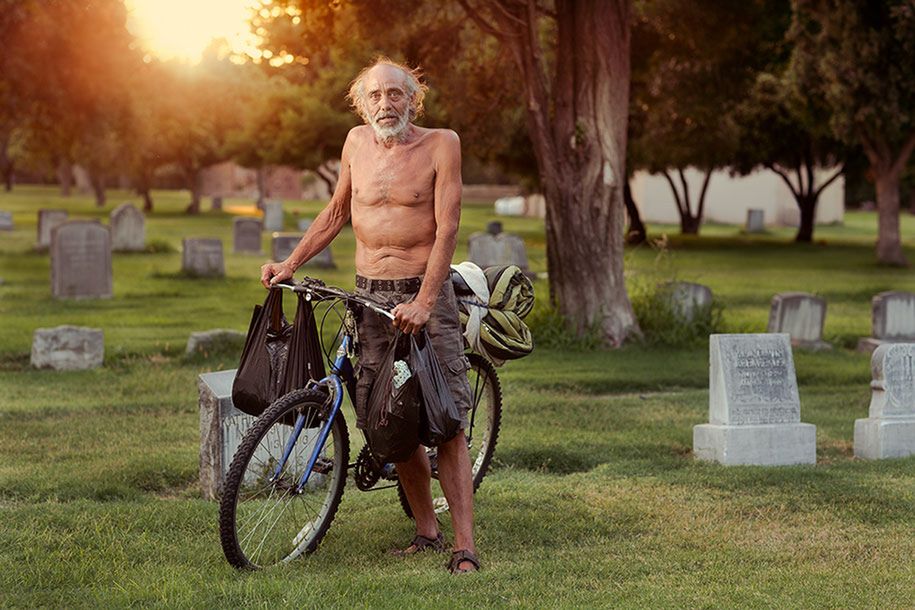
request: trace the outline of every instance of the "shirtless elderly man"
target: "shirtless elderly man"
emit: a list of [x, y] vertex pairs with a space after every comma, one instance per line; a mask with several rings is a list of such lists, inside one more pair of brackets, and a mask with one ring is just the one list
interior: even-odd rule
[[[262, 280], [265, 286], [291, 278], [296, 269], [327, 246], [351, 217], [356, 243], [356, 291], [395, 301], [393, 326], [372, 312], [364, 312], [358, 323], [359, 351], [357, 394], [357, 426], [364, 427], [366, 398], [384, 351], [396, 328], [415, 334], [425, 326], [465, 420], [471, 392], [466, 376], [467, 368], [454, 294], [449, 277], [460, 217], [461, 181], [460, 140], [452, 130], [419, 128], [411, 122], [421, 112], [425, 88], [411, 69], [384, 58], [359, 73], [348, 94], [355, 111], [367, 124], [351, 129], [343, 146], [339, 181], [329, 205], [320, 213], [287, 260], [262, 266]], [[454, 572], [476, 571], [479, 567], [473, 540], [471, 466], [463, 432], [438, 448], [439, 479], [450, 508], [455, 539], [449, 568]], [[422, 445], [408, 461], [397, 464], [398, 474], [415, 518], [416, 535], [408, 547], [392, 551], [398, 555], [410, 555], [428, 549], [443, 551], [446, 547], [433, 508], [430, 486], [431, 468]]]

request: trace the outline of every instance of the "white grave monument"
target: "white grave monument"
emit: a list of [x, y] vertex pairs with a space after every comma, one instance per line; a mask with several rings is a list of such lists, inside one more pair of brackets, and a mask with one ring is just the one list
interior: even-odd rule
[[858, 351], [871, 352], [883, 343], [915, 343], [915, 294], [909, 292], [895, 291], [888, 291], [877, 294], [872, 300], [872, 337], [862, 338], [858, 345]]
[[67, 221], [68, 213], [66, 210], [52, 209], [40, 209], [38, 212], [37, 248], [43, 250], [49, 248], [51, 243], [51, 232], [53, 228]]
[[182, 271], [187, 274], [202, 277], [224, 277], [225, 273], [224, 266], [222, 240], [212, 238], [196, 239], [187, 238], [183, 240]]
[[495, 201], [494, 208], [495, 214], [501, 216], [524, 216], [526, 207], [525, 197], [520, 196], [506, 197], [499, 198]]
[[67, 221], [52, 230], [50, 255], [51, 263], [51, 290], [53, 298], [108, 298], [112, 296], [113, 286], [110, 231], [97, 221]]
[[709, 423], [694, 426], [693, 449], [697, 459], [717, 462], [726, 465], [772, 465], [813, 464], [816, 460], [816, 427], [800, 422], [800, 404], [789, 336], [785, 334], [712, 334], [710, 338], [710, 374]]
[[[200, 479], [202, 494], [205, 499], [216, 499], [220, 497], [229, 465], [245, 433], [257, 418], [237, 410], [233, 405], [231, 395], [236, 369], [202, 374], [198, 377], [201, 448], [200, 449]], [[313, 444], [304, 443], [296, 447], [295, 457], [298, 471], [302, 471], [313, 448]], [[288, 438], [284, 433], [276, 440], [281, 449]], [[256, 451], [255, 455], [263, 463], [268, 463], [271, 457], [267, 455], [259, 455]], [[309, 434], [307, 429], [300, 438], [307, 439]], [[292, 426], [282, 427], [292, 431]], [[311, 433], [312, 438], [317, 438], [317, 434]]]
[[683, 319], [691, 321], [702, 315], [710, 314], [713, 299], [711, 288], [697, 283], [679, 281], [666, 283], [666, 288], [669, 292], [674, 311]]
[[104, 342], [103, 331], [99, 329], [66, 325], [52, 328], [38, 328], [34, 332], [30, 358], [30, 365], [36, 368], [48, 368], [56, 370], [79, 370], [95, 368], [102, 365], [104, 358]]
[[764, 210], [760, 209], [747, 209], [746, 232], [751, 233], [759, 233], [764, 232], [765, 228], [764, 219]]
[[113, 251], [145, 251], [145, 218], [142, 212], [130, 203], [124, 203], [111, 211], [109, 224], [111, 229], [112, 247]]
[[874, 459], [902, 457], [915, 454], [915, 343], [882, 344], [876, 348], [872, 356], [872, 393], [868, 418], [855, 420], [854, 437], [854, 453], [857, 458]]
[[233, 253], [262, 254], [262, 241], [263, 223], [259, 218], [247, 217], [237, 217], [233, 219]]
[[264, 229], [267, 231], [282, 231], [283, 227], [283, 210], [281, 201], [267, 201], [264, 206]]
[[786, 292], [777, 294], [772, 299], [767, 329], [767, 333], [788, 333], [791, 338], [791, 344], [796, 347], [817, 350], [830, 349], [831, 345], [823, 341], [822, 337], [827, 305], [825, 300], [810, 294], [799, 292]]
[[14, 230], [14, 225], [12, 215], [12, 213], [8, 211], [0, 211], [0, 230]]

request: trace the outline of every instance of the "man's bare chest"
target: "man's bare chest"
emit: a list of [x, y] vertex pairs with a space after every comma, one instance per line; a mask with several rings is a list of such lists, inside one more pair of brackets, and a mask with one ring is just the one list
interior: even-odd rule
[[388, 203], [393, 202], [409, 205], [423, 203], [431, 199], [435, 183], [435, 170], [429, 151], [423, 146], [416, 149], [394, 153], [381, 154], [371, 151], [355, 156], [351, 162], [351, 173], [353, 188], [353, 197], [356, 202], [364, 204]]

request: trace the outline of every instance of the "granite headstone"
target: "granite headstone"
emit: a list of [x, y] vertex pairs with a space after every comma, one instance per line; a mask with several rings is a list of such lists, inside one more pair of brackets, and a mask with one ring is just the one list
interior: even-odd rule
[[211, 209], [214, 211], [219, 211], [223, 209], [223, 198], [220, 196], [213, 196], [211, 200]]
[[822, 337], [827, 305], [825, 300], [810, 294], [799, 292], [786, 292], [777, 294], [772, 298], [767, 329], [768, 333], [786, 333], [790, 335], [792, 346], [817, 350], [832, 348], [829, 344], [823, 341]]
[[[309, 265], [321, 268], [336, 268], [333, 258], [330, 245], [328, 246], [316, 255], [306, 264]], [[311, 225], [313, 221], [307, 218], [303, 218], [298, 221], [299, 230], [304, 234]]]
[[508, 233], [501, 233], [494, 235], [488, 232], [475, 232], [470, 236], [468, 244], [468, 259], [482, 268], [493, 266], [516, 265], [527, 275], [535, 276], [530, 270], [524, 241], [518, 236]]
[[113, 251], [143, 251], [145, 247], [145, 218], [142, 212], [130, 203], [125, 203], [112, 210], [110, 217], [110, 224]]
[[282, 202], [278, 201], [267, 201], [264, 205], [264, 229], [267, 231], [282, 231], [283, 227], [283, 213]]
[[915, 343], [894, 343], [879, 345], [872, 354], [872, 393], [868, 418], [855, 420], [854, 437], [854, 456], [868, 459], [877, 459], [901, 457], [915, 454]]
[[669, 293], [671, 304], [675, 313], [685, 320], [691, 321], [710, 316], [713, 298], [711, 289], [704, 285], [696, 283], [682, 281], [668, 282], [665, 287]]
[[80, 370], [94, 368], [102, 365], [104, 357], [104, 340], [103, 331], [99, 329], [66, 325], [52, 328], [39, 328], [34, 331], [30, 360], [31, 366], [38, 368], [49, 368], [57, 370]]
[[38, 213], [37, 248], [43, 250], [49, 248], [51, 243], [51, 233], [53, 228], [67, 221], [68, 215], [67, 210], [51, 209], [40, 209]]
[[12, 213], [7, 211], [0, 211], [0, 230], [14, 230], [14, 225], [12, 215]]
[[695, 426], [693, 440], [694, 453], [698, 459], [717, 462], [727, 465], [768, 465], [811, 464], [816, 462], [816, 426], [800, 422], [800, 404], [789, 335], [785, 334], [712, 334], [710, 338], [710, 372], [709, 423]]
[[233, 253], [262, 254], [262, 241], [263, 223], [259, 218], [247, 217], [237, 217], [233, 219]]
[[50, 255], [51, 261], [51, 289], [53, 298], [107, 298], [112, 296], [113, 286], [110, 231], [108, 227], [103, 226], [97, 221], [81, 221], [67, 221], [52, 230]]
[[495, 214], [501, 216], [523, 216], [525, 213], [525, 198], [521, 196], [517, 196], [513, 197], [503, 197], [496, 200], [494, 206]]
[[210, 238], [187, 238], [183, 240], [182, 271], [189, 275], [201, 277], [224, 277], [225, 273], [222, 242], [218, 239]]
[[871, 352], [882, 343], [915, 342], [915, 294], [901, 291], [887, 291], [875, 295], [872, 300], [872, 336], [859, 340], [858, 351]]
[[764, 232], [765, 228], [764, 221], [764, 210], [760, 209], [747, 209], [746, 232], [749, 233], [759, 233]]

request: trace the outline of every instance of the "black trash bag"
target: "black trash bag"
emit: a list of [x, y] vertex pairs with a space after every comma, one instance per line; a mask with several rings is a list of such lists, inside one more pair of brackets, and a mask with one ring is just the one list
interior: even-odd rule
[[447, 380], [426, 332], [425, 328], [417, 335], [410, 335], [410, 363], [414, 375], [418, 380], [421, 393], [421, 400], [419, 436], [420, 442], [427, 447], [436, 447], [454, 437], [462, 428], [462, 420]]
[[236, 408], [249, 415], [258, 416], [275, 400], [283, 393], [289, 345], [293, 327], [288, 323], [283, 314], [281, 289], [277, 288], [270, 290], [262, 306], [255, 306], [239, 365], [233, 384], [232, 393], [233, 404]]
[[402, 462], [410, 458], [419, 446], [420, 411], [418, 382], [409, 365], [410, 344], [398, 329], [380, 365], [368, 397], [365, 432], [372, 454], [379, 463]]
[[283, 394], [305, 387], [309, 380], [319, 381], [326, 376], [325, 359], [320, 343], [312, 303], [299, 292], [298, 297], [298, 304], [288, 351], [285, 377], [283, 387]]

